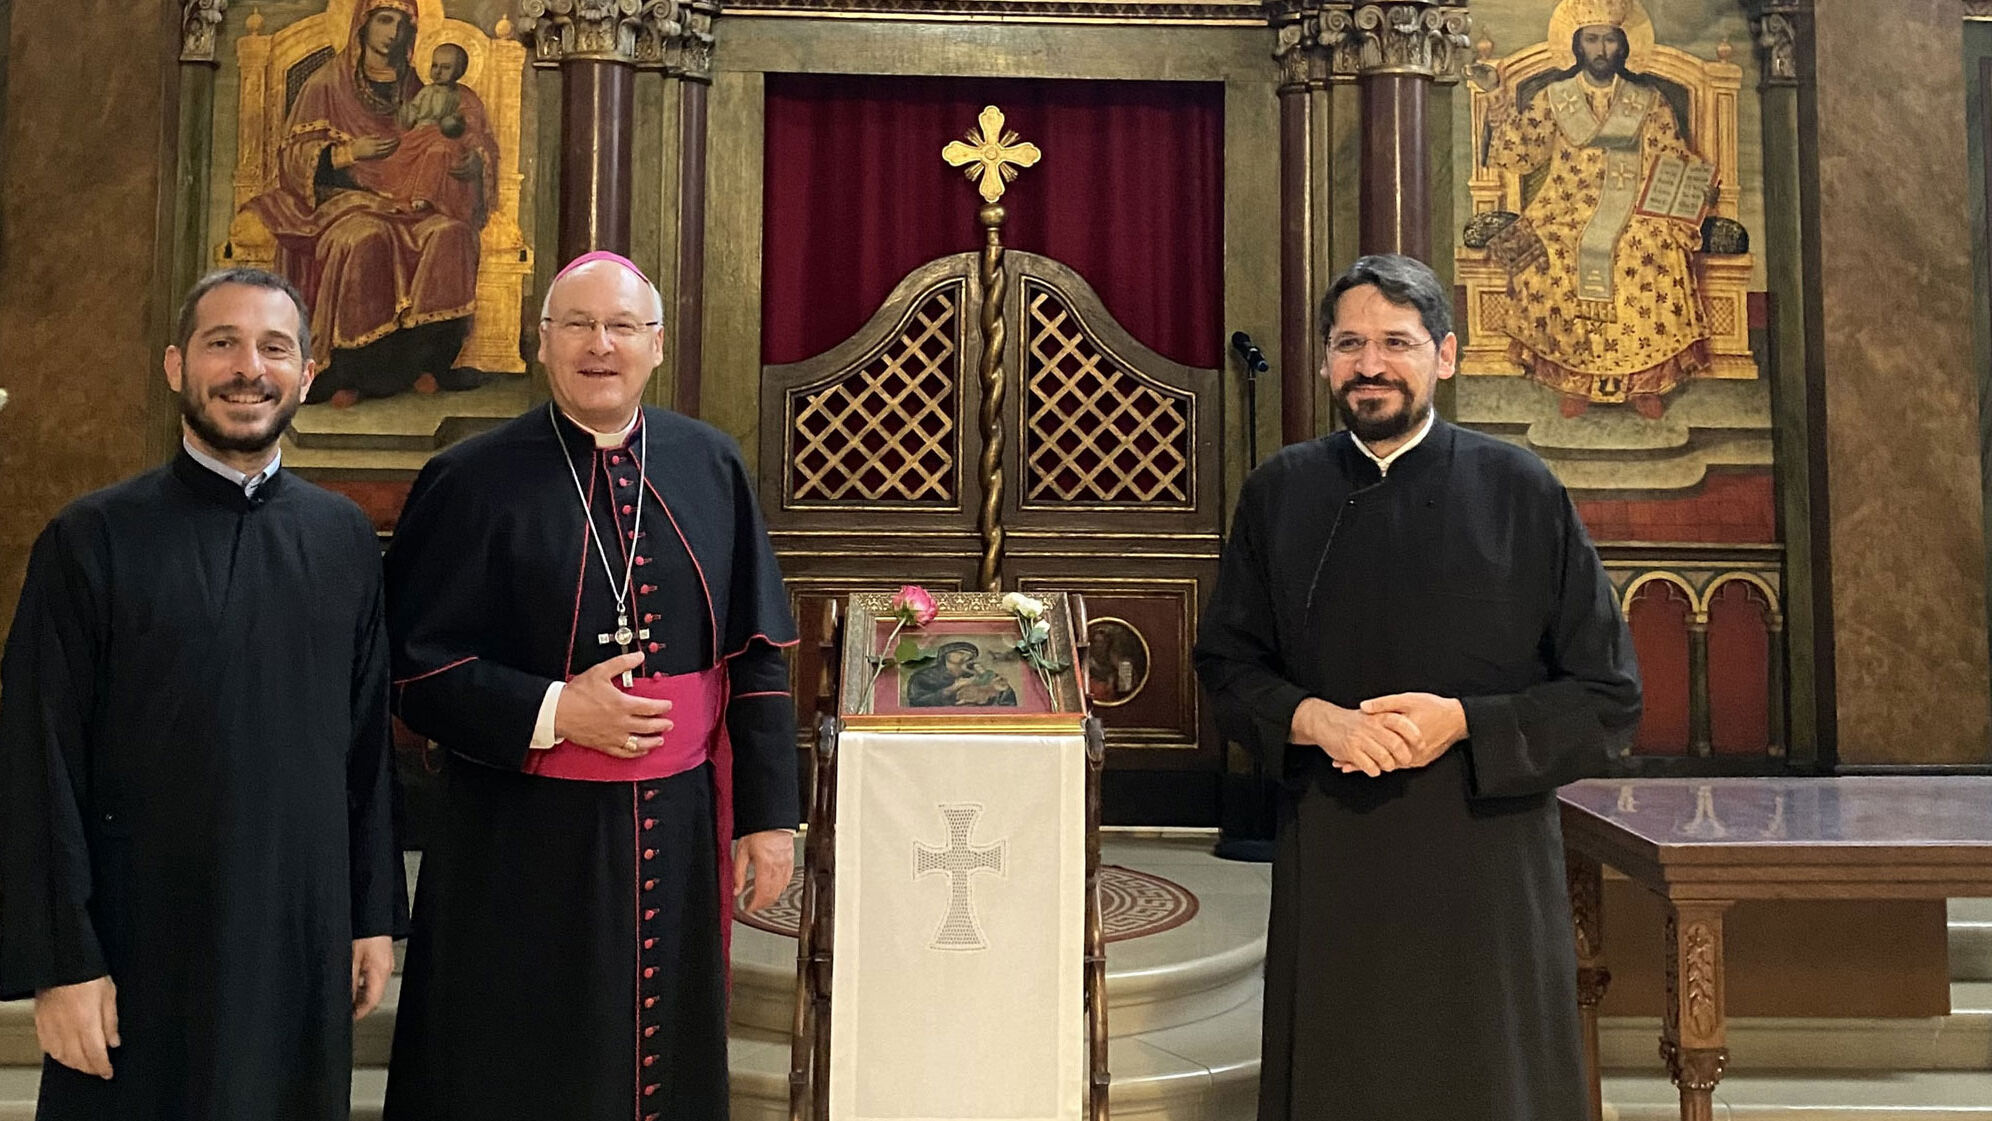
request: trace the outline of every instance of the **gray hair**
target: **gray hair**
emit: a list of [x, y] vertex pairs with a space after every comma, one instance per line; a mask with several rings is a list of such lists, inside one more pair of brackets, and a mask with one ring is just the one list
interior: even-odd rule
[[[639, 278], [643, 279], [651, 297], [654, 309], [653, 317], [661, 323], [663, 316], [663, 305], [661, 293], [654, 283], [638, 273]], [[557, 275], [554, 282], [550, 283], [542, 301], [541, 320], [550, 320], [551, 296], [560, 278]]]
[[1338, 299], [1347, 291], [1363, 285], [1374, 286], [1392, 305], [1415, 309], [1435, 344], [1453, 332], [1451, 298], [1437, 277], [1427, 265], [1411, 257], [1394, 254], [1362, 256], [1331, 285], [1320, 306], [1319, 327], [1324, 339], [1331, 333]]
[[298, 322], [297, 341], [299, 353], [307, 357], [311, 354], [310, 313], [300, 292], [293, 283], [281, 275], [253, 267], [231, 267], [210, 272], [197, 281], [184, 297], [178, 313], [175, 344], [183, 353], [190, 344], [196, 327], [199, 303], [208, 294], [217, 288], [228, 285], [240, 285], [278, 291], [288, 296], [297, 313]]

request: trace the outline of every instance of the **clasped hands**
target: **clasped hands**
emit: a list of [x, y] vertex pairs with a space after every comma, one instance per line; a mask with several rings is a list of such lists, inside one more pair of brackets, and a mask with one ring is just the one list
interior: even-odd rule
[[1318, 698], [1305, 698], [1292, 715], [1290, 742], [1321, 748], [1342, 773], [1361, 772], [1373, 778], [1389, 771], [1425, 767], [1467, 735], [1467, 721], [1460, 701], [1427, 693], [1401, 693], [1366, 700], [1356, 709], [1344, 708]]

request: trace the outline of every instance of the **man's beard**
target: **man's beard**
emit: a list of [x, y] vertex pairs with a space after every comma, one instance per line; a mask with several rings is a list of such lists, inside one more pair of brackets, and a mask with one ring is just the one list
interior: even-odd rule
[[1600, 80], [1609, 79], [1621, 70], [1626, 60], [1626, 53], [1613, 44], [1597, 54], [1585, 53], [1584, 57], [1580, 60], [1582, 67], [1590, 77]]
[[[1331, 395], [1336, 414], [1347, 429], [1357, 438], [1368, 444], [1394, 439], [1405, 435], [1424, 422], [1431, 412], [1431, 401], [1418, 402], [1409, 389], [1399, 382], [1379, 378], [1353, 380]], [[1347, 395], [1356, 388], [1382, 386], [1399, 394], [1403, 404], [1393, 411], [1385, 412], [1381, 403], [1366, 413], [1352, 406]]]
[[[189, 381], [184, 383], [179, 397], [182, 415], [192, 432], [207, 446], [219, 451], [244, 454], [260, 453], [275, 444], [289, 425], [300, 405], [301, 395], [282, 396], [265, 380], [250, 381], [238, 380], [204, 395]], [[278, 397], [277, 406], [267, 427], [244, 434], [233, 434], [223, 431], [203, 406], [207, 401], [226, 394], [254, 389]]]

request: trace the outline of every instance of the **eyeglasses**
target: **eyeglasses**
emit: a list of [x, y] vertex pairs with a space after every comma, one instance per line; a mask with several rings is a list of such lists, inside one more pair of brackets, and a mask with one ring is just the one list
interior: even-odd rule
[[542, 317], [541, 324], [551, 324], [564, 338], [576, 341], [593, 337], [598, 329], [605, 330], [612, 339], [619, 341], [630, 341], [638, 337], [644, 330], [658, 327], [661, 321], [647, 321], [641, 322], [619, 318], [604, 321], [588, 317], [571, 316], [556, 320]]
[[1399, 333], [1390, 333], [1377, 340], [1372, 340], [1359, 334], [1345, 333], [1331, 336], [1328, 340], [1328, 348], [1335, 358], [1352, 359], [1361, 355], [1374, 341], [1386, 359], [1403, 358], [1420, 348], [1433, 342], [1429, 337], [1421, 339]]

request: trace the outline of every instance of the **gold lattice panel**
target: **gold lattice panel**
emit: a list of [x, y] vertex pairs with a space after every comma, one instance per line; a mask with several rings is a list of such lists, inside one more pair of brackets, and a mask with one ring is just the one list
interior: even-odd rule
[[1158, 385], [1119, 365], [1089, 337], [1067, 301], [1054, 289], [1029, 281], [1023, 286], [1026, 306], [1023, 430], [1024, 501], [1031, 504], [1135, 504], [1192, 507], [1194, 403], [1191, 395]]
[[1737, 305], [1734, 299], [1709, 300], [1707, 306], [1711, 333], [1718, 336], [1727, 336], [1735, 333], [1737, 326]]
[[956, 465], [959, 459], [956, 401], [959, 382], [959, 316], [964, 294], [960, 280], [938, 286], [919, 299], [897, 337], [863, 366], [843, 372], [827, 383], [789, 392], [789, 501], [799, 504], [850, 503], [879, 501], [950, 505], [956, 500]]

